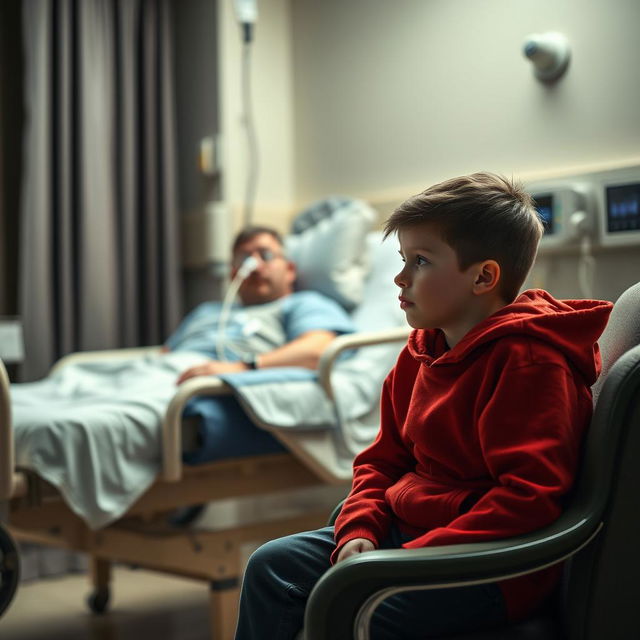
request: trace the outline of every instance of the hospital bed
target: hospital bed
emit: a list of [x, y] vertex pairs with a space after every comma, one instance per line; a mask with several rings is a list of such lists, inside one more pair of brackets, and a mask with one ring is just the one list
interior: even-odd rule
[[[372, 329], [336, 338], [322, 356], [317, 373], [317, 385], [335, 412], [338, 429], [274, 429], [248, 414], [284, 444], [287, 452], [224, 460], [192, 466], [182, 465], [183, 439], [189, 439], [188, 426], [182, 419], [183, 409], [191, 398], [231, 393], [231, 386], [216, 377], [193, 378], [180, 386], [167, 408], [161, 430], [162, 456], [160, 472], [154, 483], [116, 522], [94, 530], [70, 508], [58, 491], [33, 471], [15, 468], [8, 385], [4, 367], [0, 366], [0, 517], [9, 524], [9, 532], [18, 540], [64, 548], [89, 554], [92, 590], [87, 603], [94, 612], [106, 611], [110, 597], [110, 567], [116, 562], [207, 581], [210, 587], [212, 637], [217, 640], [234, 636], [243, 545], [323, 525], [331, 508], [327, 507], [263, 518], [257, 521], [204, 530], [172, 526], [166, 517], [179, 507], [251, 496], [263, 496], [288, 489], [326, 485], [349, 486], [352, 456], [369, 441], [377, 423], [377, 408], [349, 434], [337, 400], [336, 369], [342, 366], [353, 373], [370, 369], [366, 361], [358, 363], [358, 354], [371, 352], [373, 358], [392, 364], [410, 330], [400, 321], [396, 301], [383, 295], [379, 278], [391, 285], [388, 271], [394, 269], [395, 246], [382, 245], [380, 234], [369, 234], [367, 241], [374, 253], [365, 302], [386, 300], [395, 310], [387, 319], [364, 304], [354, 312], [359, 327], [369, 324]], [[76, 363], [149, 354], [158, 349], [152, 348], [73, 354], [62, 359], [52, 369], [56, 372]], [[7, 594], [15, 585], [15, 572], [7, 571]], [[373, 428], [364, 439], [357, 437], [366, 421]], [[344, 364], [343, 355], [355, 349], [359, 351]], [[15, 567], [14, 555], [6, 553], [7, 565]]]

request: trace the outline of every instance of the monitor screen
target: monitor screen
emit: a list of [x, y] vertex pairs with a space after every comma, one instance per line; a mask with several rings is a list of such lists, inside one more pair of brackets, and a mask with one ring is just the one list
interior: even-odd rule
[[607, 232], [640, 231], [640, 183], [630, 183], [628, 184], [606, 187]]
[[555, 216], [553, 195], [540, 195], [538, 196], [534, 196], [535, 207], [539, 214], [544, 227], [544, 234], [547, 235], [553, 234], [555, 230], [554, 220]]

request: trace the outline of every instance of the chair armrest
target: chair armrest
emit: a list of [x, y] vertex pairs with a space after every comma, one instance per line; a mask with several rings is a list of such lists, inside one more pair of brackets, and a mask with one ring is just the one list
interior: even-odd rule
[[333, 340], [323, 352], [318, 365], [318, 381], [330, 399], [334, 401], [334, 395], [331, 383], [331, 374], [333, 366], [337, 358], [343, 351], [362, 347], [394, 342], [406, 341], [412, 327], [405, 326], [391, 329], [342, 335]]
[[13, 492], [14, 462], [13, 430], [12, 426], [9, 384], [9, 379], [4, 365], [0, 359], [0, 502], [9, 499]]
[[162, 425], [162, 479], [166, 482], [178, 482], [182, 476], [182, 413], [189, 400], [194, 396], [207, 395], [227, 395], [231, 393], [231, 387], [216, 376], [198, 376], [188, 380], [179, 386], [175, 394], [168, 405]]
[[117, 349], [75, 352], [62, 357], [51, 367], [50, 374], [70, 364], [79, 363], [132, 358], [161, 352], [162, 346], [149, 346], [147, 347], [138, 347]]
[[492, 582], [533, 572], [558, 563], [570, 557], [592, 541], [601, 529], [602, 523], [599, 518], [582, 515], [570, 509], [551, 525], [530, 534], [493, 542], [411, 549], [378, 550], [353, 556], [333, 567], [318, 581], [309, 598], [305, 615], [305, 640], [346, 640], [354, 637], [354, 625], [367, 621], [375, 608], [383, 599], [400, 591], [421, 588], [442, 588]]

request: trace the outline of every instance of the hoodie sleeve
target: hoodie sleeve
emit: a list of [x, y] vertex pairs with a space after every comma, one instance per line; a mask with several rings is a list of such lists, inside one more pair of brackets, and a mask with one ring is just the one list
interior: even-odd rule
[[538, 529], [554, 521], [561, 513], [561, 499], [572, 486], [577, 466], [582, 436], [592, 413], [591, 395], [587, 385], [581, 384], [566, 363], [527, 364], [502, 371], [493, 394], [480, 413], [478, 420], [478, 435], [486, 465], [496, 485], [483, 494], [469, 511], [457, 517], [446, 526], [433, 529], [405, 544], [405, 548], [467, 543], [510, 537]]
[[354, 462], [352, 488], [336, 521], [335, 528], [336, 549], [330, 561], [335, 562], [339, 549], [349, 540], [357, 538], [366, 538], [372, 541], [377, 547], [386, 536], [390, 525], [391, 513], [385, 499], [385, 493], [407, 470], [416, 464], [411, 452], [402, 441], [396, 422], [391, 397], [393, 371], [387, 379], [383, 387], [381, 399], [381, 428], [374, 443], [358, 455]]

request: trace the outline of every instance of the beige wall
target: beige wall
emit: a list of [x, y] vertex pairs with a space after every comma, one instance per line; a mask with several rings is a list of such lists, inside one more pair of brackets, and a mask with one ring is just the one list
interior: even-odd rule
[[[252, 94], [260, 154], [260, 167], [256, 206], [255, 221], [286, 229], [293, 206], [295, 182], [293, 158], [293, 60], [291, 48], [291, 8], [289, 0], [259, 0], [259, 14], [252, 51]], [[241, 72], [242, 43], [231, 0], [218, 0], [218, 25], [221, 123], [223, 158], [222, 188], [224, 200], [231, 208], [236, 229], [241, 225], [246, 183], [248, 153], [242, 114]]]
[[[638, 80], [640, 4], [637, 0], [383, 0], [293, 0], [292, 7], [294, 70], [296, 201], [300, 204], [333, 192], [364, 197], [377, 206], [382, 218], [403, 198], [443, 178], [484, 168], [532, 180], [636, 163], [640, 154], [640, 84]], [[571, 42], [572, 58], [567, 74], [553, 87], [538, 82], [520, 50], [528, 33], [561, 30]], [[640, 247], [595, 252], [596, 263], [593, 296], [614, 299], [628, 286], [640, 279]], [[561, 297], [580, 297], [577, 255], [541, 256], [527, 285], [543, 286]]]
[[[637, 0], [353, 0], [293, 0], [296, 192], [299, 203], [335, 191], [381, 200], [403, 197], [441, 178], [481, 169], [528, 175], [624, 159], [640, 152], [640, 83], [638, 79], [640, 4]], [[520, 53], [525, 36], [536, 31], [561, 30], [571, 42], [573, 56], [567, 75], [554, 87], [545, 87], [532, 76], [530, 64]]]
[[[260, 0], [254, 55], [253, 88], [261, 153], [261, 166], [256, 219], [285, 229], [293, 211], [317, 198], [338, 193], [366, 198], [378, 207], [382, 219], [400, 200], [438, 180], [482, 168], [533, 180], [640, 162], [640, 84], [638, 80], [640, 1], [631, 0]], [[230, 1], [219, 0], [220, 84], [221, 129], [224, 136], [223, 198], [230, 204], [238, 227], [244, 188], [246, 155], [241, 118], [239, 72], [241, 47]], [[521, 50], [528, 33], [561, 30], [571, 42], [572, 58], [567, 74], [553, 87], [538, 82]], [[614, 299], [627, 285], [640, 279], [640, 249], [634, 248], [598, 254], [594, 295]], [[565, 297], [579, 296], [575, 255], [543, 258], [531, 281]]]

